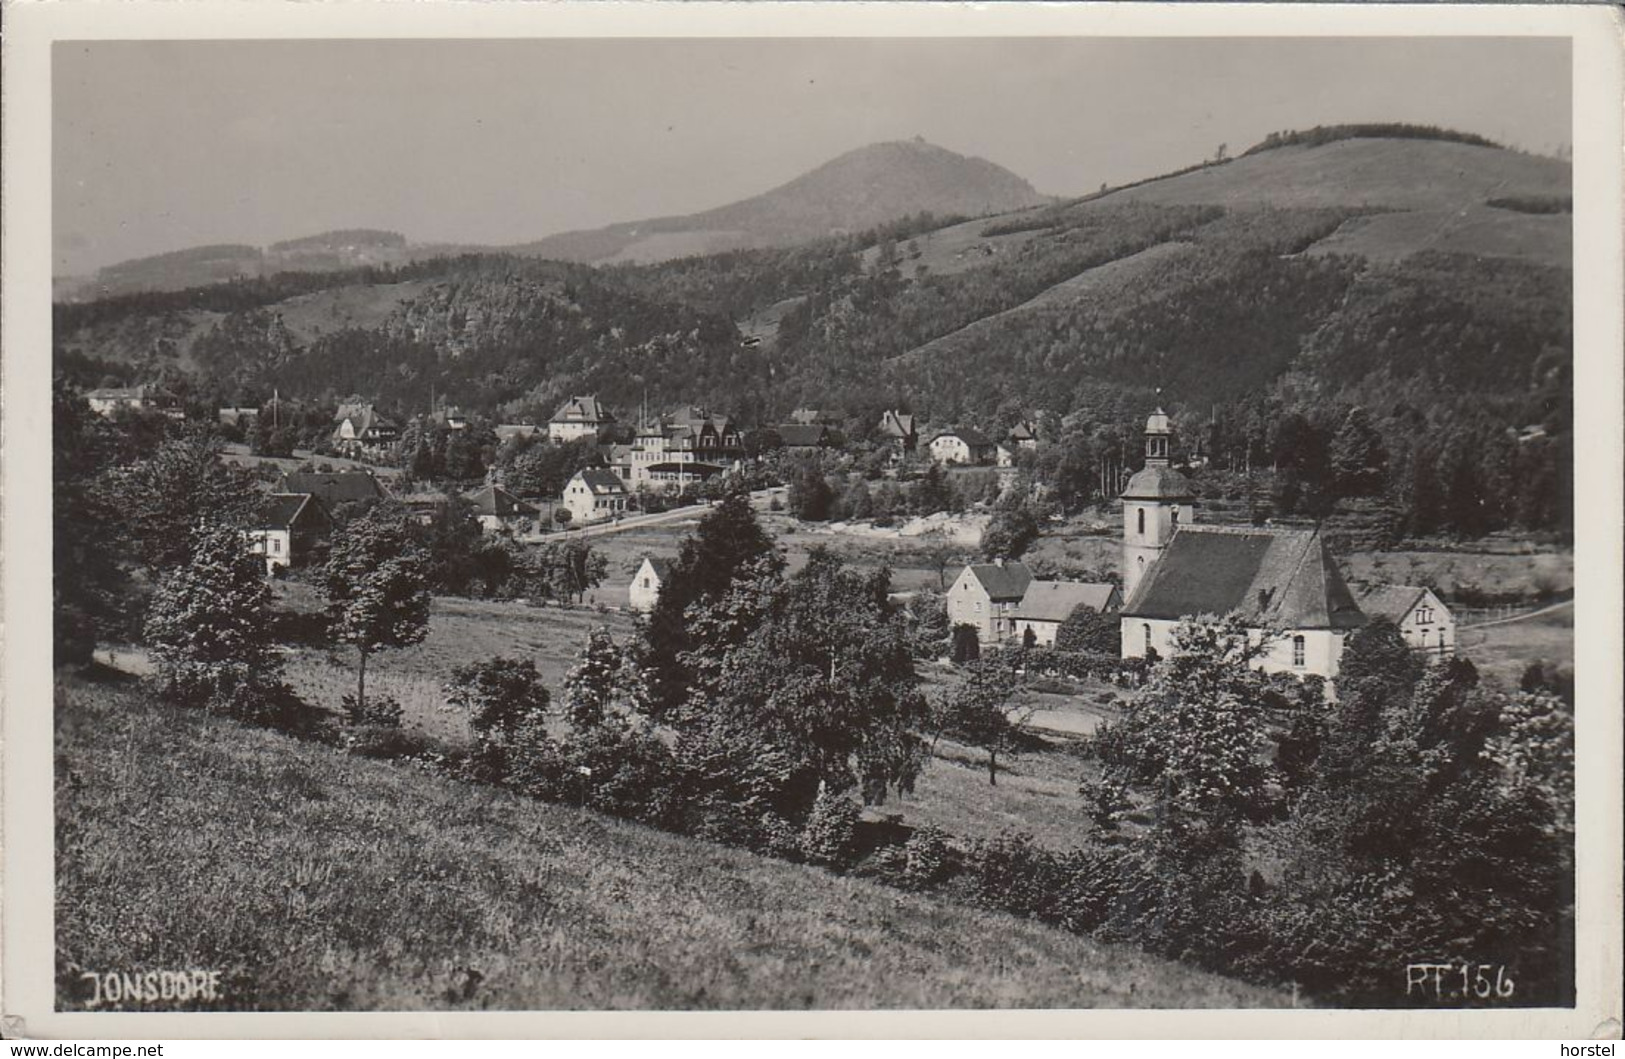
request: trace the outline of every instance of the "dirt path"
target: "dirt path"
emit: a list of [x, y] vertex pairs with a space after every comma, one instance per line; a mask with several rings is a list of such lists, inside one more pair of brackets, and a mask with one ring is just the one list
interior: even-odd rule
[[1476, 624], [1459, 626], [1463, 631], [1470, 630], [1477, 630], [1524, 621], [1557, 611], [1567, 607], [1572, 607], [1575, 602], [1571, 599], [1558, 602], [1536, 610], [1506, 618]]

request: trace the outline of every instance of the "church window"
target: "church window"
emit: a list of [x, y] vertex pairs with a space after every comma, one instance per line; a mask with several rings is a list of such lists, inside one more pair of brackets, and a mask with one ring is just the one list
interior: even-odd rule
[[1173, 526], [1177, 527], [1179, 520], [1179, 509], [1175, 507], [1171, 509], [1171, 521]]
[[1295, 635], [1292, 640], [1292, 665], [1297, 668], [1303, 668], [1306, 663], [1306, 641], [1303, 635]]
[[1152, 641], [1152, 631], [1149, 623], [1142, 624], [1142, 629], [1144, 640], [1144, 650], [1147, 655], [1153, 650]]
[[1140, 535], [1144, 535], [1146, 531], [1145, 513], [1145, 509], [1141, 508], [1137, 510], [1137, 531]]

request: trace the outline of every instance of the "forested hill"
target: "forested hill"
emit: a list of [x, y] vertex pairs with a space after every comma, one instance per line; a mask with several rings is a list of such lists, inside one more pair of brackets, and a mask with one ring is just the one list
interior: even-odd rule
[[839, 408], [864, 419], [884, 404], [908, 405], [934, 425], [964, 421], [999, 430], [1023, 412], [1111, 418], [1144, 405], [1156, 385], [1188, 417], [1260, 402], [1329, 409], [1357, 402], [1416, 424], [1469, 413], [1485, 428], [1566, 427], [1572, 334], [1568, 165], [1458, 139], [1320, 134], [1286, 139], [1225, 162], [1102, 194], [949, 225], [920, 215], [882, 228], [801, 245], [597, 268], [487, 255], [320, 276], [283, 276], [191, 291], [58, 306], [56, 342], [62, 364], [85, 382], [163, 377], [231, 397], [280, 387], [284, 396], [372, 393], [386, 404], [421, 408], [434, 391], [473, 408], [545, 407], [571, 391], [594, 391], [618, 407], [697, 400], [750, 419], [779, 417], [797, 406]]
[[564, 233], [512, 249], [516, 252], [591, 263], [631, 261], [648, 262], [741, 248], [787, 246], [876, 227], [922, 211], [942, 216], [981, 216], [1050, 202], [1022, 178], [984, 159], [963, 156], [920, 140], [874, 144], [853, 150], [783, 185], [752, 198], [696, 214], [621, 223], [594, 230]]

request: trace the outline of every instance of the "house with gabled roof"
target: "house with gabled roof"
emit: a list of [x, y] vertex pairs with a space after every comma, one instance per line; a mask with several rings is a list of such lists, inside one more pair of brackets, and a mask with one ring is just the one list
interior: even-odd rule
[[158, 385], [142, 384], [131, 387], [98, 388], [86, 392], [84, 396], [92, 411], [104, 416], [111, 416], [121, 409], [140, 411], [159, 411], [170, 418], [184, 419], [184, 411], [180, 399], [174, 394]]
[[399, 436], [399, 426], [391, 419], [377, 412], [373, 405], [344, 406], [332, 435], [332, 442], [338, 451], [352, 457], [376, 453], [391, 445]]
[[628, 590], [628, 606], [631, 611], [641, 613], [651, 613], [657, 603], [660, 592], [670, 576], [672, 567], [671, 560], [665, 558], [645, 557], [635, 574]]
[[645, 422], [638, 427], [621, 476], [629, 485], [680, 492], [739, 465], [744, 455], [744, 439], [740, 428], [726, 416], [712, 413], [703, 408], [686, 407], [662, 419]]
[[595, 395], [572, 397], [561, 406], [549, 421], [547, 434], [552, 441], [563, 442], [585, 437], [597, 437], [604, 430], [615, 425], [615, 417]]
[[879, 436], [893, 447], [893, 460], [900, 460], [913, 454], [918, 444], [918, 434], [915, 416], [900, 411], [888, 410], [883, 413], [878, 429]]
[[821, 450], [836, 447], [839, 442], [839, 435], [832, 427], [821, 423], [802, 424], [798, 423], [786, 423], [773, 428], [778, 435], [785, 451], [794, 455], [815, 453]]
[[278, 568], [285, 568], [308, 563], [331, 530], [331, 521], [323, 507], [310, 493], [272, 493], [265, 498], [253, 523], [245, 534], [249, 551], [264, 558], [268, 575]]
[[994, 461], [997, 445], [975, 428], [960, 427], [941, 430], [929, 441], [928, 450], [933, 460], [943, 465], [983, 465]]
[[464, 495], [464, 499], [470, 503], [473, 515], [484, 533], [521, 532], [533, 525], [540, 512], [538, 508], [514, 495], [500, 485], [489, 483]]
[[1013, 633], [1013, 615], [1034, 579], [1028, 567], [1019, 561], [1002, 561], [967, 565], [948, 591], [946, 605], [952, 626], [970, 625], [976, 628], [980, 642], [985, 645], [1001, 642]]
[[1081, 606], [1097, 613], [1105, 613], [1121, 609], [1122, 599], [1118, 586], [1109, 582], [1094, 583], [1033, 580], [1010, 615], [1012, 637], [1018, 643], [1041, 647], [1054, 645], [1061, 625]]
[[562, 505], [571, 512], [573, 524], [579, 525], [611, 518], [618, 518], [627, 511], [628, 494], [624, 481], [606, 467], [588, 467], [577, 472], [563, 488]]
[[386, 499], [386, 493], [378, 479], [371, 473], [359, 469], [333, 472], [291, 472], [282, 476], [277, 488], [280, 493], [298, 493], [314, 495], [330, 514], [336, 505], [346, 503], [365, 503]]
[[1362, 611], [1371, 619], [1381, 618], [1391, 622], [1400, 632], [1407, 644], [1415, 650], [1438, 656], [1449, 656], [1455, 653], [1457, 640], [1455, 619], [1446, 604], [1430, 589], [1424, 587], [1375, 584], [1364, 586], [1357, 591], [1356, 599]]

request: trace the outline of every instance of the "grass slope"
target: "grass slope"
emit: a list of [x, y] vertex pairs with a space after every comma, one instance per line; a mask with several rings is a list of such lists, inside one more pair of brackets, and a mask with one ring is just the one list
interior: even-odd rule
[[343, 757], [332, 749], [159, 705], [138, 689], [68, 678], [58, 691], [57, 845], [59, 1005], [80, 1009], [82, 971], [219, 969], [232, 1009], [289, 1010], [1207, 1006], [1280, 1006], [1284, 997], [1033, 924], [450, 781], [403, 767]]

